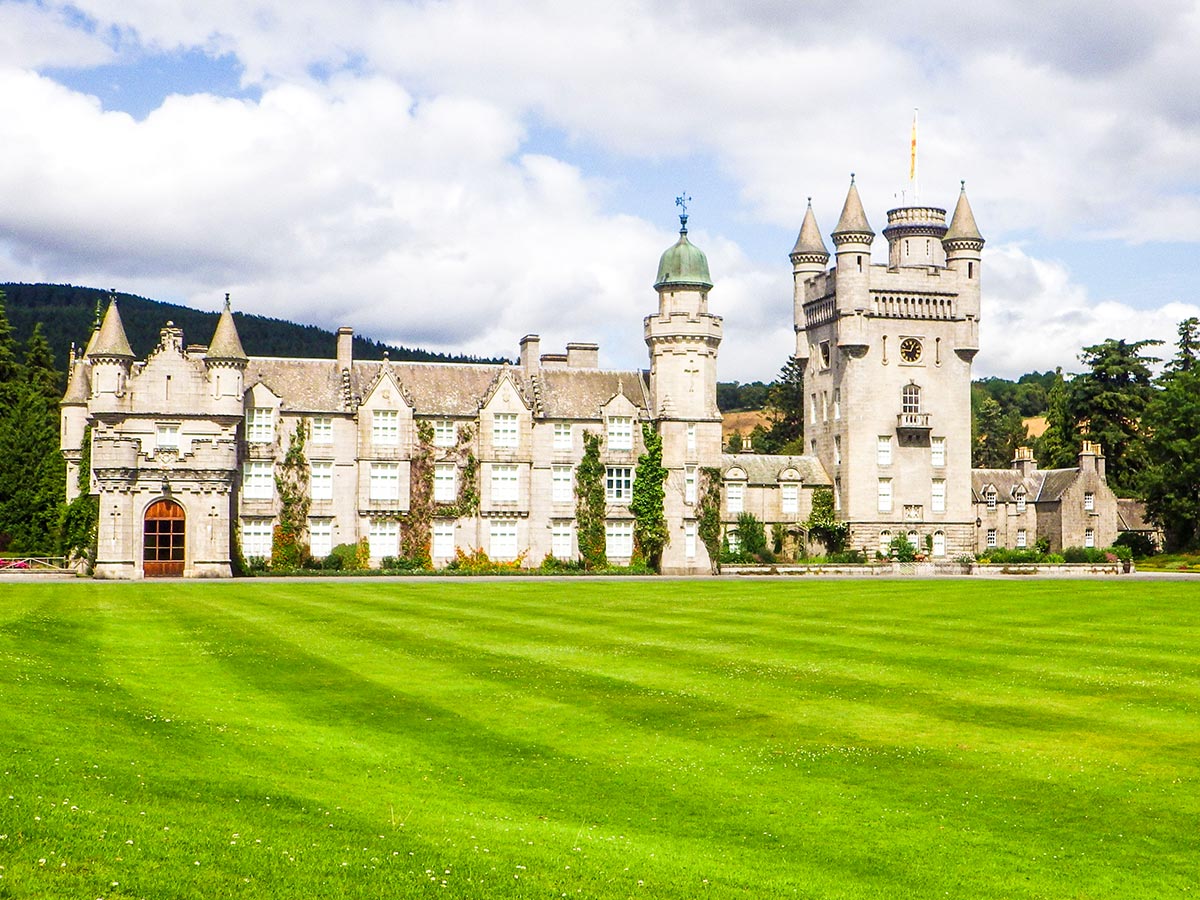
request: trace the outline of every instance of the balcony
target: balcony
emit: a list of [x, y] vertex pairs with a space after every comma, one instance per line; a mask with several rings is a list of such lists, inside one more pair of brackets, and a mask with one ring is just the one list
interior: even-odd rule
[[897, 430], [918, 431], [929, 431], [931, 428], [931, 413], [900, 412], [897, 418]]

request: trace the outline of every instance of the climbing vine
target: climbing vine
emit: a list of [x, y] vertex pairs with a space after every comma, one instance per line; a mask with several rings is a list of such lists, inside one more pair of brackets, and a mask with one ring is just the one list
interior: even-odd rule
[[815, 488], [812, 497], [812, 510], [806, 522], [809, 535], [823, 544], [827, 554], [842, 552], [849, 537], [849, 523], [837, 521], [835, 514], [833, 491], [829, 488]]
[[91, 495], [91, 467], [90, 463], [92, 428], [89, 424], [85, 429], [77, 479], [77, 485], [80, 493], [63, 509], [60, 528], [62, 551], [69, 559], [82, 561], [89, 571], [94, 565], [98, 548], [98, 497]]
[[699, 470], [697, 513], [697, 533], [708, 554], [712, 573], [720, 574], [720, 558], [722, 542], [720, 505], [722, 477], [720, 469], [715, 467], [704, 467]]
[[662, 438], [650, 424], [643, 424], [643, 435], [645, 452], [638, 457], [632, 489], [631, 510], [634, 515], [634, 535], [635, 555], [640, 555], [655, 572], [660, 571], [662, 553], [670, 538], [664, 511], [664, 483], [669, 471], [662, 466]]
[[307, 420], [299, 419], [289, 441], [288, 448], [275, 476], [276, 489], [280, 500], [278, 523], [273, 529], [271, 567], [275, 569], [293, 569], [301, 567], [307, 562], [309, 551], [305, 536], [308, 514], [311, 505], [310, 488], [310, 471], [304, 450], [308, 432]]
[[582, 562], [586, 569], [600, 568], [607, 564], [605, 540], [605, 522], [606, 502], [604, 482], [604, 467], [600, 459], [601, 436], [586, 430], [583, 435], [584, 452], [576, 473], [575, 493], [576, 501], [577, 539]]
[[431, 564], [431, 530], [434, 506], [433, 499], [433, 427], [428, 421], [417, 421], [416, 425], [417, 439], [416, 446], [410, 460], [410, 491], [408, 516], [401, 535], [401, 554], [407, 559], [427, 567]]

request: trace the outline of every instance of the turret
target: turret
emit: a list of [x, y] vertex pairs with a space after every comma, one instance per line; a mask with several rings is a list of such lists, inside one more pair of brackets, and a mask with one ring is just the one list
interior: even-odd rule
[[126, 385], [134, 357], [123, 326], [115, 297], [110, 302], [99, 329], [89, 343], [87, 358], [92, 367], [92, 393], [94, 398], [115, 404], [118, 398], [124, 398]]
[[961, 182], [960, 194], [948, 229], [942, 241], [946, 256], [946, 266], [960, 275], [960, 287], [959, 302], [962, 314], [978, 319], [980, 307], [981, 252], [985, 242], [979, 231], [965, 191], [965, 182]]
[[888, 223], [883, 232], [889, 243], [889, 268], [894, 269], [909, 267], [945, 267], [945, 253], [941, 241], [947, 230], [944, 209], [927, 206], [904, 206], [887, 211]]
[[707, 292], [713, 287], [705, 254], [688, 241], [687, 222], [687, 213], [680, 215], [681, 228], [678, 241], [661, 255], [655, 287], [659, 294], [660, 302], [659, 315], [668, 315], [674, 312], [707, 313]]
[[794, 321], [797, 338], [796, 343], [796, 357], [805, 358], [808, 354], [808, 344], [804, 329], [804, 320], [803, 306], [805, 299], [804, 284], [806, 280], [825, 271], [830, 255], [824, 243], [812, 209], [811, 197], [809, 197], [806, 211], [798, 237], [789, 257], [793, 265], [794, 289]]
[[232, 314], [229, 294], [227, 292], [224, 305], [205, 357], [205, 364], [214, 399], [235, 398], [239, 405], [241, 401], [243, 376], [248, 360], [240, 340]]
[[869, 304], [869, 271], [871, 260], [871, 247], [875, 234], [868, 223], [852, 173], [849, 190], [838, 222], [832, 236], [837, 258], [836, 266], [837, 302], [839, 310], [850, 312], [857, 308], [866, 308]]

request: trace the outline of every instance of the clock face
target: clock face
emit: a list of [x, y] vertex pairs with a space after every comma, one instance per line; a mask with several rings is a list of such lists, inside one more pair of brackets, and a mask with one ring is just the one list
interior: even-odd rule
[[905, 338], [900, 345], [900, 356], [903, 361], [909, 363], [916, 363], [921, 359], [922, 353], [922, 346], [920, 340], [913, 338]]

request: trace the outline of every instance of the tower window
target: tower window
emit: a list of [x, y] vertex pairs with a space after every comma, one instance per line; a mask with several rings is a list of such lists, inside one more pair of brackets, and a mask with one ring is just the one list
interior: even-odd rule
[[902, 413], [916, 414], [921, 412], [921, 389], [918, 385], [912, 384], [904, 386], [902, 390]]
[[969, 260], [968, 265], [968, 277], [969, 279], [973, 278], [973, 262]]
[[862, 272], [863, 268], [862, 263], [862, 256], [858, 255], [856, 258], [858, 272]]

